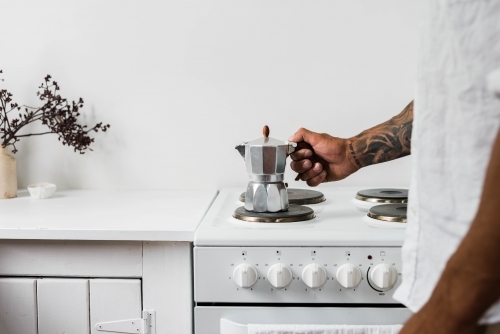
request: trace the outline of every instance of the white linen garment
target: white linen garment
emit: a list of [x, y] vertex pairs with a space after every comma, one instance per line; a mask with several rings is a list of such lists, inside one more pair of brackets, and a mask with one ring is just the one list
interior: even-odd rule
[[268, 324], [248, 324], [248, 334], [398, 334], [403, 325], [286, 325], [274, 324], [276, 325]]
[[[403, 282], [393, 296], [415, 312], [427, 302], [449, 258], [455, 251], [468, 230], [478, 208], [487, 166], [490, 159], [492, 145], [498, 131], [500, 122], [500, 101], [490, 89], [496, 88], [495, 69], [500, 68], [500, 0], [427, 0], [424, 4], [424, 19], [421, 26], [420, 49], [412, 140], [413, 170], [409, 198], [406, 238], [402, 251], [403, 265]], [[500, 323], [500, 304], [497, 303], [487, 311], [480, 323]]]

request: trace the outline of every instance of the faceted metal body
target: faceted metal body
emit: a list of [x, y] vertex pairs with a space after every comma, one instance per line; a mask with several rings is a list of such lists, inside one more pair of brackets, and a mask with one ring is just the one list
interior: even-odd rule
[[285, 211], [289, 208], [288, 197], [284, 180], [284, 173], [286, 165], [286, 159], [288, 154], [294, 151], [296, 144], [277, 140], [273, 138], [263, 137], [248, 143], [241, 144], [237, 148], [245, 160], [246, 168], [250, 179], [245, 196], [245, 209], [249, 211], [262, 212], [272, 212]]
[[286, 166], [286, 159], [288, 151], [288, 145], [272, 146], [254, 146], [246, 145], [245, 150], [245, 159], [247, 171], [250, 174], [264, 175], [283, 174]]
[[245, 197], [245, 209], [249, 211], [262, 212], [275, 212], [288, 210], [289, 205], [288, 198], [288, 194], [284, 182], [271, 183], [250, 181], [248, 185]]

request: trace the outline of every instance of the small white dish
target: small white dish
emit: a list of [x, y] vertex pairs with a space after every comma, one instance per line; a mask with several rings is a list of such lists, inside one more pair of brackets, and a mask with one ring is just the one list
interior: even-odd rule
[[55, 184], [47, 183], [35, 183], [37, 184], [32, 184], [27, 187], [31, 197], [37, 199], [45, 199], [52, 198], [56, 190], [56, 186]]

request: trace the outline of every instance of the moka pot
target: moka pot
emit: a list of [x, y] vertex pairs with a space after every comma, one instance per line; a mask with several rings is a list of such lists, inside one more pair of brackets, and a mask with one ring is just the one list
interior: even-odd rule
[[284, 181], [284, 175], [287, 156], [294, 151], [297, 144], [293, 142], [283, 141], [268, 137], [269, 131], [266, 125], [263, 131], [264, 137], [240, 144], [236, 148], [245, 160], [246, 167], [249, 177], [249, 181], [245, 195], [245, 209], [249, 211], [260, 212], [276, 212], [288, 210], [289, 206], [287, 190]]

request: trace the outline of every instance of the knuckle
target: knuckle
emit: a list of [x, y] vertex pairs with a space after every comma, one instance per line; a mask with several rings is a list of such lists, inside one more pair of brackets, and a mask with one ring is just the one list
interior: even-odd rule
[[307, 128], [301, 127], [298, 131], [298, 133], [306, 133], [310, 132]]

